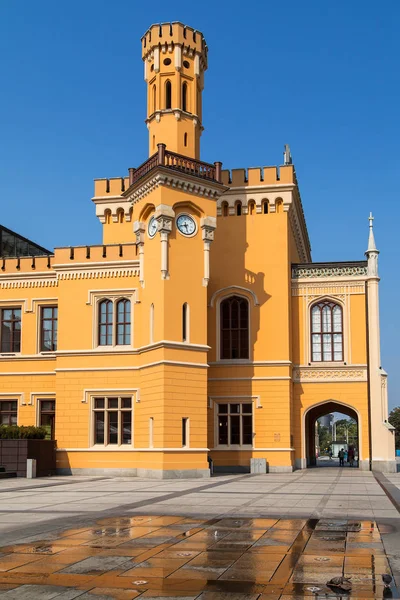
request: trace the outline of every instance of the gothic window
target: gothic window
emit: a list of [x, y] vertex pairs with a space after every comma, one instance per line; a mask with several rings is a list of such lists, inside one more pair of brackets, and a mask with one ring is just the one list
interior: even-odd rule
[[222, 203], [221, 208], [222, 216], [228, 216], [228, 208], [229, 210], [228, 201], [227, 203], [226, 201]]
[[113, 304], [111, 300], [102, 300], [99, 305], [99, 345], [112, 345], [113, 331]]
[[237, 202], [236, 207], [236, 214], [237, 216], [241, 216], [242, 214], [242, 204], [241, 202]]
[[343, 321], [342, 308], [337, 304], [328, 300], [326, 300], [314, 305], [311, 310], [311, 333], [312, 361], [318, 362], [331, 361], [343, 361]]
[[116, 329], [116, 345], [130, 345], [131, 341], [131, 304], [130, 300], [126, 299], [122, 299], [117, 302], [116, 311], [117, 316]]
[[167, 109], [171, 109], [172, 105], [172, 88], [171, 83], [168, 79], [165, 84], [165, 108]]
[[239, 296], [232, 296], [221, 302], [220, 309], [220, 329], [221, 359], [249, 359], [249, 304], [247, 299]]

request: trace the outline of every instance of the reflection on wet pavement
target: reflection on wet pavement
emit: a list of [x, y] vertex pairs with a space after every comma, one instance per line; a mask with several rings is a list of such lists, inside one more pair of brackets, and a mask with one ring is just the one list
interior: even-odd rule
[[[380, 530], [374, 521], [363, 521], [316, 519], [240, 519], [228, 518], [207, 520], [179, 517], [143, 516], [100, 519], [91, 527], [65, 530], [56, 537], [0, 548], [0, 597], [9, 600], [52, 600], [106, 600], [111, 599], [122, 600], [162, 598], [170, 600], [254, 600], [339, 599], [400, 598], [394, 582], [389, 590], [384, 588], [381, 577], [392, 572], [382, 543]], [[334, 593], [326, 584], [332, 577], [345, 576], [351, 578], [352, 592], [341, 596]]]

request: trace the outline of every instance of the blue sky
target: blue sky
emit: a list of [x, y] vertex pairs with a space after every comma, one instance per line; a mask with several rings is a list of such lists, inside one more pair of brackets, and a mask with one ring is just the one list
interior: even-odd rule
[[398, 29], [400, 10], [399, 0], [388, 0], [382, 5], [370, 0], [260, 2], [208, 1], [175, 4], [154, 0], [150, 3], [124, 0], [38, 0], [1, 0], [0, 5], [0, 71], [2, 87], [0, 98], [0, 127], [1, 223], [47, 247], [99, 243], [102, 234], [91, 201], [94, 177], [122, 176], [147, 158], [147, 130], [145, 126], [145, 87], [141, 57], [140, 37], [152, 22], [180, 20], [204, 32], [210, 50], [204, 97], [204, 131], [202, 139], [202, 158], [207, 161], [221, 160], [226, 168], [281, 164], [284, 143], [290, 144], [297, 172], [315, 261], [362, 259], [367, 243], [369, 210], [374, 212], [376, 241], [380, 250], [382, 363], [389, 373], [390, 405], [400, 405], [400, 378], [399, 313], [393, 300], [400, 291], [398, 278], [399, 246], [398, 152], [400, 91]]

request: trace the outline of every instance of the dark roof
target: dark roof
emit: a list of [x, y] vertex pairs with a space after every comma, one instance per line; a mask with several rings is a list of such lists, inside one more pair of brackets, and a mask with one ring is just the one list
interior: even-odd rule
[[5, 257], [37, 256], [50, 255], [54, 253], [52, 251], [48, 250], [0, 224], [0, 256]]

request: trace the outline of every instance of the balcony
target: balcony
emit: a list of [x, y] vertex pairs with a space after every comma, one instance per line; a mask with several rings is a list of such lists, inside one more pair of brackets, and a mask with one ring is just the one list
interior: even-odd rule
[[166, 150], [165, 144], [158, 144], [158, 151], [140, 166], [136, 169], [132, 168], [129, 169], [129, 186], [134, 185], [155, 168], [159, 166], [196, 177], [205, 180], [218, 183], [222, 183], [222, 162], [216, 162], [213, 164], [203, 162]]

